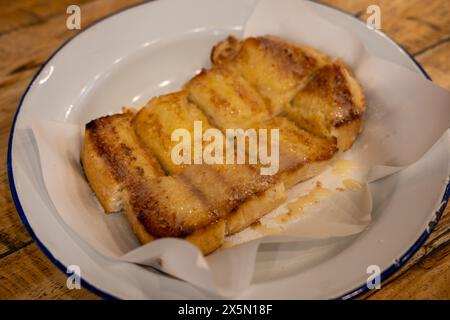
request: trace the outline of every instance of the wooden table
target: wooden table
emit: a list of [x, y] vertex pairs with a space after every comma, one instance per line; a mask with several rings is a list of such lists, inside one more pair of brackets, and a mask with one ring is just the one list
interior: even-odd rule
[[[14, 206], [8, 184], [6, 164], [7, 143], [13, 115], [24, 91], [41, 64], [65, 41], [77, 33], [66, 29], [66, 7], [71, 4], [77, 4], [81, 7], [82, 17], [82, 28], [107, 15], [141, 1], [135, 0], [61, 0], [57, 1], [31, 0], [10, 1], [0, 0], [0, 152], [1, 156], [0, 177], [0, 299], [99, 299], [86, 289], [70, 290], [66, 288], [66, 276], [49, 261], [33, 241], [23, 226]], [[434, 81], [443, 87], [450, 89], [450, 0], [323, 0], [322, 2], [335, 6], [361, 19], [366, 19], [366, 7], [371, 4], [378, 4], [381, 8], [382, 30], [398, 42], [419, 61]], [[362, 298], [377, 299], [450, 299], [450, 211], [448, 206], [439, 223], [426, 243], [404, 267], [382, 285], [382, 289], [370, 292]]]

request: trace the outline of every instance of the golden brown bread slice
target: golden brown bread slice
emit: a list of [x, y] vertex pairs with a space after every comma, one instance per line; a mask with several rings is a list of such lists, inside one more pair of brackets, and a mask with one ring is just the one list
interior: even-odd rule
[[154, 154], [159, 160], [162, 166], [169, 174], [173, 174], [181, 172], [187, 165], [174, 163], [171, 153], [173, 148], [178, 144], [178, 141], [172, 141], [171, 137], [173, 132], [177, 129], [182, 128], [187, 130], [192, 137], [190, 145], [191, 152], [190, 159], [194, 162], [194, 121], [201, 121], [202, 127], [202, 134], [207, 128], [212, 128], [206, 116], [193, 104], [188, 101], [186, 92], [181, 91], [161, 96], [151, 99], [147, 105], [139, 110], [132, 121], [132, 125], [141, 144], [148, 154]]
[[271, 116], [270, 111], [265, 101], [251, 85], [234, 70], [226, 66], [220, 66], [209, 70], [204, 70], [188, 82], [184, 87], [189, 94], [189, 99], [201, 109], [217, 127], [230, 129], [233, 128], [249, 128], [254, 124], [269, 119]]
[[[333, 64], [327, 56], [311, 48], [291, 45], [274, 37], [259, 37], [238, 41], [231, 37], [215, 46], [211, 56], [214, 66], [211, 70], [204, 70], [185, 85], [184, 90], [152, 99], [148, 105], [135, 114], [127, 112], [94, 120], [87, 125], [82, 157], [83, 166], [88, 180], [106, 212], [124, 211], [142, 244], [160, 237], [182, 237], [198, 246], [205, 255], [221, 246], [226, 235], [238, 232], [274, 209], [286, 199], [285, 188], [319, 174], [336, 152], [349, 148], [359, 133], [365, 106], [364, 95], [358, 83], [344, 64], [339, 61]], [[171, 139], [174, 129], [185, 128], [193, 137], [194, 121], [201, 121], [203, 131], [216, 127], [225, 132], [228, 128], [257, 129], [279, 129], [280, 169], [276, 176], [260, 175], [260, 165], [214, 164], [175, 164], [172, 160], [172, 149], [178, 142]], [[190, 141], [191, 159], [194, 159], [194, 144]], [[203, 141], [203, 149], [207, 143]]]
[[[133, 115], [130, 111], [126, 113], [103, 117], [92, 121], [86, 125], [85, 136], [81, 158], [85, 174], [100, 202], [107, 213], [125, 210], [128, 218], [136, 234], [143, 243], [165, 234], [179, 234], [188, 232], [192, 229], [192, 225], [185, 221], [188, 214], [191, 221], [201, 224], [205, 217], [209, 215], [209, 211], [203, 205], [179, 179], [165, 176], [156, 159], [149, 153], [144, 152], [140, 146], [131, 124]], [[175, 225], [179, 225], [179, 230], [169, 230], [171, 223], [162, 219], [179, 219]], [[153, 230], [155, 234], [150, 234], [146, 229], [145, 224], [156, 226]], [[191, 209], [179, 202], [191, 204]], [[163, 209], [167, 213], [163, 215], [158, 215]], [[161, 199], [168, 199], [162, 204]], [[175, 211], [170, 211], [175, 207]], [[155, 202], [154, 198], [158, 198]]]
[[274, 176], [261, 176], [258, 169], [248, 165], [226, 164], [222, 165], [194, 165], [187, 168], [179, 175], [194, 188], [200, 192], [204, 200], [216, 214], [222, 217], [239, 208], [240, 205], [244, 203], [254, 195], [262, 193], [273, 185], [275, 181]]
[[[253, 222], [247, 217], [250, 213], [259, 217], [271, 211], [285, 200], [284, 189], [278, 184], [273, 184], [273, 178], [259, 175], [258, 171], [251, 166], [225, 165], [220, 166], [194, 165], [186, 167], [180, 175], [166, 176], [151, 152], [141, 147], [144, 141], [135, 135], [131, 122], [133, 115], [129, 112], [92, 120], [87, 126], [82, 156], [83, 167], [92, 188], [107, 212], [124, 210], [136, 235], [143, 244], [157, 238], [170, 236], [182, 237], [198, 246], [203, 253], [207, 254], [220, 247], [226, 234], [239, 231]], [[178, 108], [168, 108], [160, 111], [157, 107], [151, 110], [169, 120], [178, 119], [177, 125], [187, 124], [187, 114], [179, 114]], [[168, 159], [170, 150], [162, 148], [158, 152], [158, 159]], [[149, 139], [155, 139], [161, 145], [163, 136], [149, 135]], [[167, 99], [177, 98], [172, 96]]]
[[199, 229], [218, 221], [221, 217], [209, 208], [208, 206], [191, 186], [187, 184], [178, 176], [166, 176], [151, 180], [138, 180], [128, 185], [129, 201], [130, 206], [137, 215], [138, 219], [146, 228], [151, 234], [157, 237], [183, 237], [188, 235]]
[[[332, 157], [337, 152], [336, 139], [332, 138], [318, 137], [311, 133], [298, 127], [287, 119], [283, 117], [273, 117], [258, 93], [249, 85], [247, 81], [238, 76], [235, 71], [222, 64], [195, 77], [186, 84], [185, 88], [189, 93], [189, 99], [197, 105], [208, 115], [212, 122], [224, 132], [230, 128], [279, 129], [280, 147], [280, 174], [288, 187], [300, 181], [308, 179], [313, 174], [317, 174], [323, 166], [319, 166], [317, 162], [324, 162]], [[309, 166], [315, 167], [310, 171]]]
[[233, 36], [228, 36], [227, 38], [221, 41], [214, 46], [211, 51], [210, 55], [210, 59], [212, 63], [216, 66], [224, 64], [234, 59], [237, 54], [240, 50], [243, 41], [240, 41]]
[[281, 112], [286, 104], [290, 102], [295, 95], [307, 84], [314, 71], [330, 62], [329, 57], [312, 48], [297, 46], [292, 45], [278, 38], [272, 37], [264, 37], [248, 38], [239, 42], [231, 36], [214, 47], [211, 55], [212, 61], [215, 66], [222, 65], [227, 65], [235, 70], [254, 87], [267, 102], [273, 114], [277, 114]]
[[[161, 96], [151, 100], [149, 104], [138, 112], [132, 121], [132, 125], [141, 144], [149, 153], [153, 153], [169, 174], [179, 174], [189, 183], [195, 186], [198, 190], [202, 190], [206, 199], [215, 191], [208, 187], [213, 184], [220, 190], [221, 198], [226, 198], [221, 202], [233, 202], [228, 199], [240, 199], [249, 192], [259, 192], [267, 188], [269, 184], [273, 182], [274, 178], [261, 176], [256, 168], [250, 165], [222, 164], [203, 165], [193, 163], [193, 155], [191, 159], [191, 164], [176, 165], [172, 158], [172, 149], [177, 142], [171, 141], [171, 135], [174, 130], [182, 128], [190, 132], [191, 152], [194, 148], [194, 121], [201, 121], [203, 132], [207, 129], [213, 128], [207, 119], [196, 106], [188, 102], [186, 92], [182, 91], [175, 93]], [[209, 143], [202, 139], [201, 143], [204, 149]], [[226, 142], [224, 135], [216, 129], [221, 137], [222, 142]], [[225, 162], [225, 153], [221, 159]], [[214, 204], [219, 204], [214, 199]], [[215, 117], [216, 120], [223, 117]]]
[[326, 166], [327, 161], [331, 159], [338, 151], [335, 138], [330, 138], [320, 137], [300, 128], [286, 118], [281, 116], [277, 116], [270, 120], [259, 124], [260, 128], [275, 129], [279, 129], [279, 171], [278, 175], [284, 183], [286, 188], [289, 188], [297, 183], [308, 179], [320, 173]]
[[123, 191], [127, 180], [130, 175], [136, 175], [140, 174], [150, 177], [156, 177], [164, 175], [163, 171], [160, 167], [158, 162], [151, 154], [147, 153], [142, 150], [131, 126], [131, 120], [133, 115], [130, 111], [125, 113], [102, 117], [91, 121], [86, 126], [83, 148], [81, 156], [81, 160], [85, 174], [92, 188], [95, 192], [106, 213], [122, 211], [125, 205], [125, 195]]
[[[85, 174], [106, 213], [121, 211], [125, 211], [134, 231], [141, 242], [145, 243], [161, 236], [182, 236], [194, 233], [199, 230], [215, 223], [218, 219], [210, 219], [213, 213], [179, 177], [171, 177], [165, 176], [156, 159], [140, 147], [138, 140], [131, 125], [132, 113], [128, 112], [104, 117], [91, 121], [86, 125], [85, 136], [81, 158]], [[223, 232], [221, 236], [216, 235], [216, 239], [224, 236]]]
[[[209, 122], [196, 106], [187, 101], [187, 93], [182, 91], [176, 93], [165, 95], [152, 100], [147, 106], [141, 109], [133, 119], [132, 125], [143, 147], [149, 152], [154, 154], [169, 174], [179, 174], [180, 178], [194, 190], [196, 190], [198, 195], [218, 217], [223, 217], [235, 210], [255, 194], [260, 194], [271, 187], [274, 182], [274, 177], [260, 175], [258, 168], [250, 165], [224, 164], [207, 165], [203, 164], [193, 164], [175, 165], [172, 159], [172, 149], [175, 143], [170, 141], [173, 130], [181, 128], [187, 129], [193, 138], [193, 121], [202, 121], [202, 129], [213, 128]], [[263, 211], [274, 209], [273, 206], [267, 206]], [[202, 141], [204, 148], [207, 143]]]
[[365, 110], [365, 97], [361, 86], [344, 63], [338, 60], [336, 63], [328, 65], [318, 70], [306, 87], [297, 94], [292, 101], [285, 109], [286, 116], [302, 128], [319, 136], [328, 137], [336, 137], [338, 142], [338, 146], [341, 151], [349, 149], [360, 132], [362, 124], [362, 117]]
[[199, 191], [204, 202], [207, 203], [216, 216], [223, 217], [226, 221], [226, 231], [225, 235], [229, 235], [239, 231], [245, 228], [283, 203], [286, 199], [284, 184], [275, 180], [273, 176], [266, 176], [260, 175], [258, 169], [252, 166], [231, 164], [227, 165], [194, 165], [186, 168], [179, 176], [195, 189]]
[[333, 63], [329, 57], [312, 48], [304, 46], [294, 46], [273, 37], [267, 37], [249, 38], [243, 41], [237, 41], [234, 37], [229, 37], [214, 47], [211, 54], [211, 59], [214, 65], [228, 65], [235, 69], [246, 79], [253, 84], [259, 93], [268, 100], [275, 113], [283, 112], [286, 116], [300, 127], [316, 135], [330, 138], [336, 136], [339, 149], [343, 151], [349, 149], [360, 132], [362, 125], [362, 117], [365, 110], [365, 98], [364, 93], [359, 83], [345, 64], [339, 60]]
[[125, 211], [127, 217], [135, 234], [142, 243], [146, 243], [154, 239], [139, 221], [136, 214], [130, 209], [127, 200], [128, 196], [126, 190], [127, 181], [130, 176], [130, 172], [144, 172], [149, 178], [165, 175], [156, 160], [150, 155], [144, 153], [139, 147], [138, 142], [130, 123], [132, 116], [131, 111], [126, 113], [103, 117], [91, 121], [86, 126], [85, 135], [81, 157], [83, 169], [92, 189], [99, 200], [106, 213]]
[[234, 211], [227, 217], [226, 230], [226, 235], [231, 235], [244, 229], [260, 219], [262, 217], [281, 205], [287, 198], [285, 191], [285, 187], [283, 182], [278, 182], [262, 193], [253, 194], [249, 199], [240, 205], [238, 209]]

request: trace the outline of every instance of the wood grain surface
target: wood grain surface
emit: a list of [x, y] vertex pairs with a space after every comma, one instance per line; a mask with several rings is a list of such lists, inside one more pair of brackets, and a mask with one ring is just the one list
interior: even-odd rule
[[[7, 144], [13, 116], [22, 94], [41, 64], [65, 41], [75, 35], [79, 31], [66, 29], [66, 7], [71, 4], [80, 5], [82, 14], [82, 29], [101, 18], [126, 7], [141, 2], [137, 0], [64, 0], [55, 1], [35, 0], [22, 0], [16, 1], [0, 0], [0, 182], [0, 299], [99, 299], [86, 289], [70, 290], [66, 287], [66, 275], [53, 265], [39, 249], [23, 226], [14, 206], [9, 189], [6, 164]], [[325, 4], [339, 8], [362, 20], [367, 18], [366, 8], [373, 3], [380, 6], [382, 30], [400, 44], [419, 61], [435, 83], [450, 90], [450, 0], [320, 0]], [[377, 299], [450, 299], [450, 211], [448, 206], [440, 221], [424, 246], [397, 272], [385, 282], [380, 290], [373, 290], [358, 298]]]

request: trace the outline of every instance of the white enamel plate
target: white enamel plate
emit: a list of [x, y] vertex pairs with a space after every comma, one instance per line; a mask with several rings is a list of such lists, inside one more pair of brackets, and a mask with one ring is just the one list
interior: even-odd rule
[[[132, 264], [113, 262], [101, 256], [84, 243], [61, 227], [58, 215], [46, 191], [41, 174], [37, 148], [29, 127], [31, 120], [38, 118], [52, 121], [84, 124], [92, 119], [109, 113], [118, 112], [123, 105], [140, 106], [153, 96], [175, 90], [201, 68], [208, 66], [211, 46], [231, 33], [239, 36], [255, 4], [256, 0], [166, 0], [143, 4], [116, 14], [83, 31], [54, 54], [38, 73], [25, 93], [18, 109], [11, 134], [8, 155], [8, 171], [12, 193], [18, 211], [24, 223], [41, 248], [55, 264], [65, 272], [68, 265], [80, 265], [82, 284], [105, 298], [214, 298], [210, 294], [183, 282]], [[386, 279], [422, 245], [445, 205], [449, 193], [446, 189], [449, 173], [449, 143], [447, 134], [417, 163], [398, 173], [373, 184], [380, 196], [374, 199], [373, 220], [368, 230], [357, 236], [336, 241], [303, 244], [263, 245], [258, 253], [255, 274], [251, 286], [238, 298], [283, 298], [288, 299], [311, 298], [347, 298], [366, 290], [367, 268], [375, 264], [383, 271], [381, 278]], [[382, 34], [371, 30], [355, 18], [330, 8], [312, 3], [321, 15], [357, 35], [374, 54], [418, 72], [420, 68], [399, 46]], [[132, 274], [140, 274], [140, 282]]]

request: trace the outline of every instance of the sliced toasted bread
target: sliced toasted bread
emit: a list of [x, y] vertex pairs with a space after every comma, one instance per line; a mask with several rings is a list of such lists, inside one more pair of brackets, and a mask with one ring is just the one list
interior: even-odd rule
[[[289, 180], [289, 186], [310, 177], [313, 171], [317, 175], [317, 170], [312, 171], [307, 168], [310, 163], [327, 161], [337, 152], [336, 139], [331, 137], [321, 137], [300, 128], [286, 118], [272, 115], [258, 93], [243, 79], [224, 65], [219, 66], [204, 72], [190, 80], [185, 86], [191, 100], [203, 110], [222, 131], [233, 128], [279, 129], [280, 143], [279, 147], [280, 157], [280, 174], [284, 177], [286, 182]], [[319, 168], [315, 163], [314, 167]]]
[[125, 206], [125, 200], [126, 196], [123, 191], [126, 184], [130, 176], [141, 175], [148, 177], [156, 177], [164, 175], [164, 173], [155, 157], [151, 154], [147, 153], [142, 150], [131, 126], [131, 122], [133, 115], [130, 111], [126, 113], [103, 117], [93, 120], [86, 125], [85, 135], [81, 159], [84, 171], [89, 182], [104, 209], [106, 213], [117, 212], [123, 210]]
[[336, 139], [320, 137], [300, 128], [283, 116], [279, 116], [258, 125], [260, 128], [275, 129], [279, 129], [279, 170], [278, 175], [285, 184], [285, 188], [290, 188], [292, 185], [310, 178], [315, 175], [319, 174], [325, 167], [326, 162], [332, 158], [336, 154], [337, 150]]
[[[132, 121], [132, 125], [138, 137], [142, 147], [150, 154], [154, 154], [161, 164], [164, 169], [170, 174], [175, 174], [180, 172], [185, 168], [185, 164], [177, 164], [172, 159], [172, 149], [180, 142], [176, 140], [172, 140], [172, 133], [177, 129], [186, 129], [193, 138], [194, 136], [194, 121], [201, 121], [203, 131], [212, 127], [207, 118], [196, 106], [188, 101], [186, 92], [181, 91], [174, 93], [160, 96], [153, 99], [146, 106], [139, 110]], [[190, 155], [192, 162], [194, 158], [194, 139], [191, 139], [189, 146], [191, 153]]]
[[[107, 212], [125, 211], [134, 231], [141, 242], [145, 243], [160, 237], [184, 237], [199, 247], [203, 253], [207, 254], [220, 247], [226, 234], [245, 228], [249, 224], [249, 219], [242, 219], [243, 214], [251, 209], [254, 215], [261, 216], [273, 209], [286, 199], [279, 185], [273, 186], [273, 178], [259, 175], [258, 171], [251, 166], [230, 165], [198, 166], [194, 165], [185, 167], [181, 175], [165, 176], [156, 158], [169, 161], [170, 148], [156, 150], [158, 157], [154, 157], [152, 152], [142, 147], [144, 141], [134, 134], [132, 120], [133, 114], [127, 113], [104, 117], [91, 121], [86, 127], [86, 136], [82, 156], [83, 166], [90, 184]], [[179, 115], [179, 109], [167, 108], [163, 110], [153, 109], [158, 115], [162, 113], [167, 121], [176, 120], [178, 125], [191, 124], [186, 120], [187, 114]], [[150, 132], [148, 137], [153, 141], [157, 141], [156, 146], [162, 145], [163, 136]], [[141, 130], [151, 124], [140, 123]]]
[[303, 90], [299, 91], [290, 104], [288, 104], [285, 110], [287, 117], [292, 120], [300, 127], [319, 136], [328, 137], [336, 137], [338, 142], [338, 146], [340, 150], [344, 151], [350, 148], [360, 131], [362, 123], [362, 117], [365, 110], [365, 99], [363, 91], [360, 85], [343, 62], [339, 61], [335, 63], [324, 67], [318, 70], [312, 79]]
[[225, 66], [221, 66], [208, 70], [204, 70], [188, 82], [185, 87], [189, 94], [189, 99], [200, 108], [211, 120], [218, 128], [249, 128], [254, 124], [269, 119], [271, 116], [270, 111], [265, 101], [252, 86], [248, 82], [232, 69]]
[[281, 112], [286, 104], [290, 102], [295, 95], [306, 85], [315, 70], [329, 63], [330, 59], [325, 55], [311, 48], [295, 46], [275, 37], [264, 37], [248, 38], [239, 43], [234, 39], [229, 36], [225, 41], [214, 47], [211, 55], [213, 64], [218, 65], [227, 65], [233, 68], [255, 88], [268, 103], [273, 114], [277, 114]]
[[[337, 151], [349, 149], [359, 133], [365, 108], [364, 93], [349, 69], [341, 62], [332, 63], [329, 57], [311, 48], [292, 45], [273, 37], [249, 38], [241, 42], [231, 37], [216, 46], [210, 55], [214, 66], [211, 70], [204, 70], [185, 85], [184, 90], [152, 99], [147, 106], [136, 113], [130, 111], [93, 120], [86, 125], [86, 135], [81, 157], [86, 176], [106, 212], [124, 211], [142, 244], [161, 237], [182, 237], [199, 247], [205, 255], [222, 246], [225, 236], [240, 231], [280, 205], [286, 199], [285, 188], [319, 174]], [[279, 172], [273, 176], [260, 175], [261, 164], [195, 164], [194, 125], [194, 121], [201, 121], [202, 131], [214, 128], [223, 140], [226, 129], [279, 129]], [[172, 156], [173, 148], [180, 141], [172, 141], [172, 134], [177, 129], [185, 129], [194, 140], [189, 140], [190, 154], [193, 164], [175, 163]], [[202, 139], [201, 145], [204, 149], [207, 143]]]

